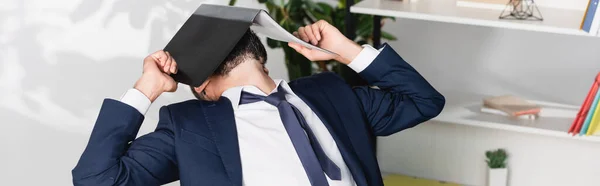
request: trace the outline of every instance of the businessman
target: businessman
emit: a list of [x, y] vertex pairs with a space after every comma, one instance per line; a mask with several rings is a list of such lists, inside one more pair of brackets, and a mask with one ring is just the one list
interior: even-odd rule
[[154, 132], [135, 138], [148, 107], [161, 93], [175, 91], [178, 85], [168, 74], [177, 73], [177, 64], [168, 52], [158, 51], [144, 59], [143, 73], [132, 89], [128, 90], [120, 100], [105, 99], [87, 146], [72, 174], [74, 185], [159, 185], [179, 180], [181, 185], [288, 186], [352, 186], [381, 186], [383, 183], [372, 143], [376, 136], [386, 136], [413, 127], [438, 115], [444, 108], [445, 98], [387, 44], [377, 50], [367, 45], [361, 46], [346, 38], [334, 27], [323, 20], [300, 28], [295, 35], [305, 41], [339, 54], [332, 55], [309, 49], [294, 43], [287, 44], [312, 61], [318, 61], [334, 59], [358, 72], [372, 87], [351, 87], [334, 73], [322, 73], [289, 82], [270, 78], [264, 65], [267, 59], [265, 48], [255, 34], [249, 29], [223, 62], [201, 86], [191, 88], [198, 99], [164, 106], [160, 110], [158, 126]]

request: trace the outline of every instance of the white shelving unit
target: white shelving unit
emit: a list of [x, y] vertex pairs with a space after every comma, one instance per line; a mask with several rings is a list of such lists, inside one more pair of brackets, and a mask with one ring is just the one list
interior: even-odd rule
[[[527, 119], [511, 118], [504, 116], [480, 112], [483, 98], [460, 96], [463, 98], [451, 97], [446, 96], [449, 101], [441, 114], [432, 120], [439, 122], [452, 124], [494, 129], [539, 135], [552, 136], [562, 138], [596, 142], [600, 142], [600, 136], [586, 136], [572, 135], [567, 133], [579, 109], [579, 106], [561, 104], [550, 102], [530, 100], [532, 102], [541, 105], [543, 108], [539, 118], [532, 120]], [[448, 95], [457, 95], [455, 92]]]
[[375, 15], [401, 18], [423, 20], [472, 25], [503, 28], [524, 30], [541, 32], [583, 36], [593, 36], [579, 29], [584, 14], [584, 10], [577, 10], [563, 9], [539, 7], [544, 19], [543, 21], [504, 20], [498, 18], [503, 11], [499, 10], [457, 6], [456, 0], [364, 0], [350, 8], [352, 13]]
[[[593, 36], [579, 29], [585, 10], [562, 9], [539, 7], [544, 19], [543, 21], [507, 20], [498, 19], [503, 10], [458, 6], [456, 0], [364, 0], [350, 8], [352, 13], [386, 16], [400, 18], [461, 24], [511, 29], [580, 36]], [[512, 119], [507, 117], [483, 113], [479, 111], [483, 98], [472, 99], [474, 98], [461, 99], [456, 97], [446, 97], [449, 102], [442, 113], [432, 120], [439, 122], [517, 132], [596, 142], [600, 142], [600, 136], [574, 136], [567, 133], [578, 111], [579, 106], [564, 105], [548, 102], [535, 101], [547, 107], [543, 109], [541, 117], [535, 120]]]

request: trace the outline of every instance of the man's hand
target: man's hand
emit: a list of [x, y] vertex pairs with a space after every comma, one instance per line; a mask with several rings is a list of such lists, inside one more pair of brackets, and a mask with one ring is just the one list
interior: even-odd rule
[[144, 60], [143, 69], [143, 73], [141, 77], [133, 87], [141, 92], [153, 102], [164, 92], [174, 92], [177, 88], [177, 83], [168, 75], [177, 73], [177, 65], [175, 61], [168, 52], [165, 52], [161, 50], [154, 53], [148, 56]]
[[339, 54], [337, 55], [332, 55], [319, 51], [310, 49], [296, 43], [288, 43], [289, 46], [306, 57], [307, 58], [312, 61], [323, 61], [333, 59], [347, 65], [359, 54], [362, 49], [362, 47], [347, 38], [338, 30], [333, 26], [323, 20], [316, 22], [316, 23], [299, 28], [297, 32], [293, 34], [304, 41]]

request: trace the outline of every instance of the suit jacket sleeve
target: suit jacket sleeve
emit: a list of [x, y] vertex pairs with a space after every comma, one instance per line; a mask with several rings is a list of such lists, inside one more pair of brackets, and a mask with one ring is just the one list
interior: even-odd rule
[[178, 179], [177, 164], [175, 157], [173, 125], [171, 121], [168, 107], [160, 108], [160, 120], [155, 131], [135, 139], [144, 117], [135, 108], [115, 100], [105, 99], [88, 143], [78, 163], [72, 172], [74, 185], [159, 185], [168, 183]]
[[367, 87], [362, 87], [354, 88], [355, 93], [359, 99], [363, 107], [364, 112], [376, 136], [386, 136], [408, 128], [413, 127], [438, 115], [443, 109], [445, 102], [445, 98], [437, 91], [411, 66], [400, 57], [390, 46], [386, 44], [383, 49], [371, 64], [359, 74], [372, 86], [378, 87], [378, 89]]

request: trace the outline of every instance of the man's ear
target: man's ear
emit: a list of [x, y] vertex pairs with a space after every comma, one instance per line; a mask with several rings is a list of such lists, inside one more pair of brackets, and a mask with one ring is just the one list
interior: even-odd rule
[[203, 83], [203, 84], [198, 87], [194, 87], [194, 91], [199, 94], [203, 94], [202, 93], [210, 81], [210, 79], [209, 79], [207, 80]]

